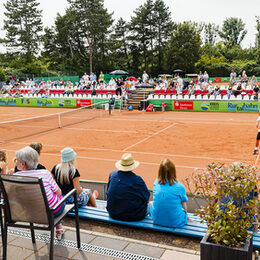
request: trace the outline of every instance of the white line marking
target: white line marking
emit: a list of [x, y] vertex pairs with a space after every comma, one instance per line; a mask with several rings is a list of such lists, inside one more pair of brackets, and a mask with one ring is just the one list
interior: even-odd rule
[[[130, 121], [139, 121], [141, 122], [146, 121], [150, 121], [155, 122], [153, 121], [160, 122], [166, 122], [179, 121], [177, 120], [183, 121], [181, 120], [190, 121], [209, 121], [224, 122], [228, 122], [230, 121], [229, 118], [224, 119], [220, 119], [200, 118], [189, 118], [183, 117], [177, 118], [179, 117], [172, 117], [174, 118], [167, 117], [167, 119], [163, 120], [162, 121], [162, 117], [160, 120], [157, 120], [157, 118], [149, 120], [140, 118], [133, 118], [135, 117], [128, 118], [115, 117], [111, 118], [99, 118], [97, 119], [104, 120], [114, 120], [121, 121], [119, 120]], [[247, 120], [233, 120], [236, 122], [243, 122], [247, 123], [251, 121]], [[252, 120], [252, 122], [255, 122], [255, 120]]]
[[[77, 155], [77, 158], [80, 159], [97, 160], [102, 161], [106, 161], [115, 163], [118, 160], [105, 158], [97, 157], [93, 157], [81, 156]], [[186, 168], [190, 169], [199, 168], [201, 167], [195, 166], [190, 166], [176, 165], [176, 167], [181, 168]], [[157, 166], [161, 163], [157, 162], [159, 163], [144, 162], [140, 161], [140, 164], [143, 165], [150, 165]], [[60, 157], [60, 153], [40, 153], [43, 155], [53, 156]], [[16, 152], [16, 150], [12, 150], [8, 149], [5, 151], [12, 152]]]
[[162, 129], [147, 137], [134, 144], [130, 146], [129, 146], [122, 151], [125, 151], [141, 143], [142, 143], [147, 140], [154, 136], [159, 134], [164, 131], [178, 124], [179, 123], [174, 123], [172, 124], [167, 127]]
[[[78, 131], [90, 131], [103, 132], [120, 133], [128, 133], [139, 134], [139, 132], [137, 131], [130, 131], [118, 130], [100, 129], [82, 128], [74, 128], [68, 127], [64, 126], [66, 127], [62, 127], [62, 129]], [[3, 128], [10, 127], [35, 128], [40, 128], [51, 129], [55, 130], [59, 129], [58, 126], [54, 127], [40, 126], [30, 125], [4, 125]], [[145, 135], [147, 135], [148, 134], [142, 133]], [[0, 128], [2, 127], [0, 123]], [[41, 132], [38, 133], [41, 134]], [[35, 134], [37, 134], [36, 132]], [[1, 143], [1, 139], [0, 141]]]
[[[63, 129], [68, 129], [70, 130], [83, 131], [81, 130], [86, 131], [91, 131], [104, 132], [119, 133], [130, 133], [137, 134], [140, 132], [136, 131], [130, 131], [116, 130], [102, 129], [98, 129], [82, 128], [77, 128], [63, 127]], [[146, 135], [145, 133], [144, 135]]]
[[[133, 151], [130, 150], [128, 151], [134, 154], [141, 154], [158, 156], [162, 156], [167, 157], [165, 156], [171, 157], [175, 157], [197, 159], [220, 161], [229, 161], [233, 162], [234, 160], [238, 160], [250, 163], [250, 161], [246, 161], [243, 159], [242, 159], [234, 158], [236, 159], [224, 158], [209, 157], [190, 155], [171, 154], [165, 153], [160, 153], [144, 152], [140, 152], [132, 150]], [[91, 148], [87, 147], [71, 146], [71, 148], [76, 149], [94, 151], [100, 151], [111, 152], [120, 153], [124, 152], [124, 150], [120, 150], [101, 148]], [[46, 147], [53, 147], [64, 148], [64, 145], [58, 145], [44, 144], [43, 142], [43, 146]], [[9, 142], [15, 144], [29, 145], [31, 143], [21, 142]]]

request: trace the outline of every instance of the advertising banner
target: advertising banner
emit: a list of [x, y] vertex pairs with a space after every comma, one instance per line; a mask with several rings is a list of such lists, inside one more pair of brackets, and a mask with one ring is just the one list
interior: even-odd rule
[[174, 101], [174, 110], [193, 110], [193, 101]]
[[76, 100], [74, 99], [64, 99], [36, 98], [0, 98], [0, 105], [5, 106], [19, 106], [38, 107], [76, 107]]
[[76, 106], [79, 107], [84, 107], [92, 105], [91, 104], [91, 99], [77, 99], [76, 102]]
[[[260, 109], [260, 103], [257, 101], [223, 101], [207, 100], [203, 101], [203, 100], [199, 101], [179, 100], [172, 100], [172, 110], [181, 111], [197, 111], [218, 112], [258, 112]], [[153, 104], [159, 106], [160, 106], [160, 104], [165, 102], [165, 100], [149, 100], [149, 104]], [[168, 105], [167, 103], [168, 110], [170, 110]]]
[[195, 102], [194, 103], [194, 110], [197, 111], [202, 111], [231, 112], [258, 112], [260, 108], [259, 103], [260, 102], [255, 101], [249, 102], [251, 101], [197, 101]]

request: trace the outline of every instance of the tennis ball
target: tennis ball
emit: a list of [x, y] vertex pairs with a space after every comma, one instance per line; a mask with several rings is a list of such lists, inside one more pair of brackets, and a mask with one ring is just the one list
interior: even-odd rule
[[229, 119], [232, 121], [232, 118]]

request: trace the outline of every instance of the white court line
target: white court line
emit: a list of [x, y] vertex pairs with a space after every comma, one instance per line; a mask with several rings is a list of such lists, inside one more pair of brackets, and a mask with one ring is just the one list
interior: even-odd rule
[[[201, 118], [192, 118], [180, 117], [182, 118], [175, 117], [171, 118], [167, 117], [167, 120], [161, 120], [163, 119], [158, 120], [155, 118], [150, 120], [137, 118], [138, 117], [134, 118], [133, 117], [129, 118], [114, 117], [112, 118], [99, 118], [97, 119], [104, 120], [114, 120], [121, 121], [119, 120], [130, 121], [138, 121], [143, 122], [141, 121], [164, 122], [169, 122], [181, 120], [189, 121], [187, 120], [194, 121], [209, 121], [224, 122], [228, 122], [229, 120], [229, 118], [222, 120], [224, 119], [219, 119]], [[250, 121], [248, 120], [234, 120], [237, 122], [244, 122], [248, 123]], [[252, 122], [255, 122], [255, 120], [252, 120]]]
[[[140, 152], [132, 150], [127, 151], [130, 152], [134, 154], [141, 154], [158, 156], [162, 156], [167, 157], [165, 156], [171, 157], [175, 157], [197, 159], [201, 159], [219, 161], [231, 161], [238, 160], [250, 163], [249, 161], [246, 161], [242, 159], [237, 159], [223, 158], [209, 157], [190, 155], [171, 154], [165, 153], [160, 153], [144, 152]], [[92, 151], [96, 151], [113, 152], [120, 153], [124, 152], [124, 150], [120, 150], [101, 148], [93, 148], [85, 147], [71, 146], [71, 148], [75, 149], [88, 150]], [[53, 147], [64, 148], [64, 145], [58, 145], [44, 144], [43, 142], [43, 146], [49, 147]], [[9, 142], [15, 144], [29, 145], [31, 143], [21, 142]]]
[[[103, 132], [120, 133], [130, 133], [139, 134], [139, 132], [137, 131], [132, 131], [116, 130], [100, 129], [82, 128], [72, 128], [68, 127], [64, 126], [66, 127], [61, 127], [61, 129], [66, 129], [70, 130], [79, 131], [90, 131]], [[8, 126], [14, 127], [37, 128], [53, 129], [54, 130], [60, 129], [58, 126], [58, 125], [55, 127], [40, 126], [30, 125], [4, 125], [4, 128]], [[143, 135], [148, 135], [144, 133], [143, 133]], [[1, 125], [0, 123], [0, 127], [1, 129]], [[37, 134], [36, 132], [35, 134]], [[40, 132], [39, 134], [41, 134]], [[0, 141], [1, 143], [1, 139]]]
[[6, 126], [6, 124], [2, 126], [0, 122], [0, 128], [2, 127], [6, 128], [7, 127], [15, 127], [30, 128], [43, 128], [50, 129], [54, 129], [58, 128], [58, 124], [56, 128], [52, 127], [43, 126], [29, 125], [9, 125], [7, 124]]
[[[110, 159], [98, 157], [93, 157], [81, 156], [77, 155], [77, 158], [80, 159], [96, 160], [101, 161], [115, 162], [118, 161], [114, 159]], [[181, 168], [186, 168], [190, 169], [199, 168], [203, 169], [203, 168], [195, 166], [190, 166], [176, 165], [176, 167]], [[158, 166], [160, 165], [159, 161], [158, 163], [154, 163], [148, 162], [138, 161], [143, 165], [149, 165]], [[45, 155], [52, 156], [60, 157], [60, 153], [56, 154], [57, 153], [41, 153], [41, 155]], [[6, 151], [11, 152], [16, 152], [16, 150], [12, 150], [6, 149]]]
[[172, 124], [167, 127], [162, 129], [147, 137], [134, 144], [129, 146], [122, 151], [125, 151], [141, 143], [142, 143], [147, 140], [154, 136], [159, 134], [164, 131], [178, 124], [179, 123], [174, 123]]
[[[139, 134], [139, 132], [137, 131], [133, 131], [117, 130], [102, 129], [98, 129], [82, 128], [75, 128], [65, 127], [61, 127], [64, 129], [74, 130], [79, 131], [79, 130], [82, 131], [82, 130], [89, 131], [105, 132], [118, 133], [130, 133]], [[145, 135], [147, 134], [142, 133]]]

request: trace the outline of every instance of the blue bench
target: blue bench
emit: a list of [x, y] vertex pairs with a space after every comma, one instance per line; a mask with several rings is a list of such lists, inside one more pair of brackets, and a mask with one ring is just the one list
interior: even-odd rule
[[[146, 229], [176, 234], [190, 237], [201, 238], [204, 236], [207, 230], [207, 225], [204, 223], [200, 223], [200, 218], [191, 213], [188, 213], [189, 217], [193, 222], [189, 222], [181, 228], [172, 228], [160, 226], [154, 224], [152, 219], [150, 216], [146, 216], [143, 220], [139, 221], [122, 221], [111, 218], [108, 213], [106, 209], [97, 208], [85, 206], [79, 208], [79, 217], [83, 219], [89, 219], [113, 224], [117, 224], [137, 228]], [[260, 248], [260, 232], [254, 233], [253, 244], [254, 248]], [[97, 201], [97, 205], [106, 206], [106, 201]], [[70, 216], [74, 216], [74, 213], [69, 213]]]

